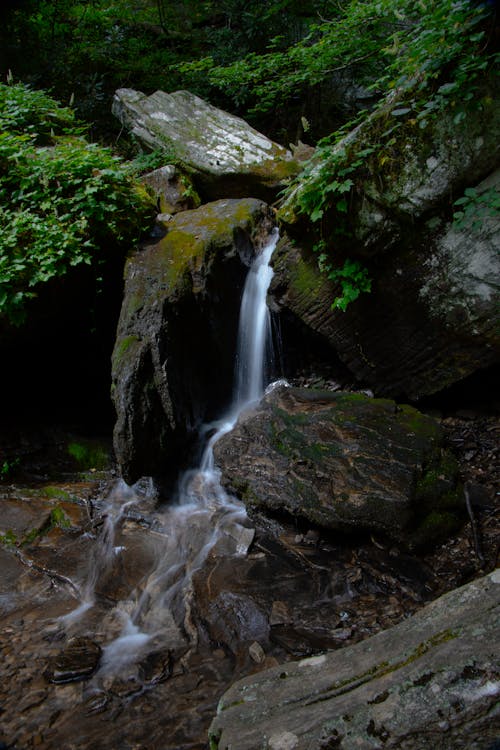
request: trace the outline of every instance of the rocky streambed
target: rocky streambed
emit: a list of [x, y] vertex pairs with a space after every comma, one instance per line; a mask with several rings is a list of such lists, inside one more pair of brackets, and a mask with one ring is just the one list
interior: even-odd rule
[[[253, 537], [247, 535], [244, 555], [216, 546], [193, 577], [189, 592], [173, 619], [157, 611], [156, 636], [138, 650], [130, 630], [132, 659], [114, 659], [109, 647], [123, 631], [123, 618], [136, 604], [158, 562], [169, 532], [167, 498], [155, 495], [147, 482], [132, 489], [116, 481], [111, 469], [80, 472], [64, 458], [63, 441], [14, 435], [3, 446], [6, 455], [19, 455], [21, 436], [25, 455], [17, 476], [2, 482], [1, 611], [2, 685], [0, 693], [0, 741], [8, 748], [138, 748], [178, 750], [207, 747], [207, 733], [221, 696], [236, 679], [295, 660], [345, 648], [407, 619], [429, 601], [495, 567], [499, 524], [492, 500], [498, 424], [492, 417], [456, 414], [443, 419], [448, 445], [459, 459], [462, 478], [469, 482], [475, 529], [466, 515], [462, 527], [452, 538], [432, 551], [411, 552], [382, 534], [345, 534], [284, 515], [264, 518], [256, 509], [244, 525], [255, 530]], [[101, 556], [112, 528], [113, 556], [104, 564]], [[92, 585], [91, 605], [75, 614]], [[58, 467], [54, 479], [47, 477], [48, 466]]]

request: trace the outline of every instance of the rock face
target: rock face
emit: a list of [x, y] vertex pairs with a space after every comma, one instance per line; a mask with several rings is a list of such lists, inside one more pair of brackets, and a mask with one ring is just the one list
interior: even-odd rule
[[336, 748], [340, 750], [394, 748], [422, 750], [435, 746], [448, 750], [489, 750], [496, 746], [500, 728], [500, 674], [497, 651], [497, 625], [500, 612], [500, 575], [498, 571], [441, 597], [406, 621], [363, 642], [342, 650], [283, 665], [240, 680], [222, 698], [210, 730], [211, 747], [221, 750], [314, 750]]
[[[430, 120], [423, 130], [414, 120], [404, 121], [397, 131], [397, 149], [379, 142], [383, 123], [397, 123], [393, 113], [397, 104], [390, 100], [335, 147], [353, 156], [368, 145], [375, 150], [351, 176], [356, 185], [349, 198], [348, 228], [339, 231], [339, 223], [347, 219], [330, 209], [322, 218], [322, 237], [334, 237], [335, 252], [334, 265], [342, 266], [345, 257], [356, 258], [365, 264], [373, 281], [371, 294], [365, 294], [349, 306], [345, 314], [329, 307], [341, 290], [317, 270], [317, 257], [308, 250], [307, 217], [297, 209], [304, 184], [299, 182], [280, 211], [280, 217], [295, 241], [292, 247], [284, 242], [280, 261], [276, 264], [274, 284], [278, 306], [321, 334], [358, 379], [374, 386], [378, 394], [416, 399], [438, 391], [499, 360], [498, 312], [500, 276], [500, 220], [492, 207], [500, 182], [500, 153], [497, 136], [500, 125], [500, 108], [494, 84], [485, 83], [478, 95], [481, 103], [458, 125], [452, 112]], [[449, 221], [459, 208], [453, 205], [468, 186], [470, 201], [459, 207], [463, 214], [459, 221]]]
[[137, 252], [128, 260], [125, 271], [125, 292], [112, 361], [112, 391], [117, 417], [114, 435], [115, 451], [125, 480], [131, 484], [141, 476], [168, 473], [168, 456], [176, 462], [192, 432], [203, 420], [214, 418], [230, 396], [240, 297], [248, 263], [274, 223], [272, 211], [258, 199], [218, 201], [177, 215], [166, 225], [167, 233], [160, 241]]
[[216, 108], [187, 91], [178, 91], [170, 94], [158, 91], [148, 97], [140, 92], [129, 89], [119, 89], [114, 96], [113, 112], [118, 118], [146, 148], [165, 150], [166, 157], [182, 163], [192, 175], [197, 188], [209, 200], [227, 197], [243, 197], [251, 195], [268, 199], [283, 185], [285, 179], [297, 173], [298, 167], [290, 152], [252, 128], [243, 120]]
[[[427, 224], [413, 227], [405, 239], [389, 252], [381, 252], [366, 262], [373, 281], [371, 293], [363, 295], [344, 312], [331, 309], [331, 303], [341, 290], [318, 271], [316, 258], [285, 239], [277, 251], [272, 292], [279, 309], [304, 322], [309, 329], [319, 333], [360, 381], [374, 386], [378, 394], [416, 399], [436, 392], [498, 361], [500, 352], [498, 317], [500, 278], [500, 222], [493, 217], [485, 217], [478, 228], [471, 223], [460, 228], [438, 221], [439, 227]], [[500, 185], [500, 169], [477, 187], [478, 196]]]
[[370, 529], [380, 531], [394, 538], [416, 544], [432, 541], [454, 526], [461, 495], [456, 485], [457, 469], [454, 459], [441, 449], [442, 436], [437, 422], [408, 406], [397, 406], [393, 401], [370, 398], [361, 394], [287, 388], [273, 390], [256, 409], [241, 416], [234, 430], [220, 439], [214, 447], [214, 454], [226, 485], [250, 505], [276, 511], [285, 511], [326, 527], [340, 529]]

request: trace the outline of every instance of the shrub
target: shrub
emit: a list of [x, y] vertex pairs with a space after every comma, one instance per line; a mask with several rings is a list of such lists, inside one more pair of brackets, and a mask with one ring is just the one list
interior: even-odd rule
[[152, 215], [151, 201], [124, 163], [108, 149], [88, 142], [81, 135], [82, 129], [74, 120], [71, 110], [61, 107], [43, 92], [34, 91], [22, 85], [0, 85], [0, 311], [13, 323], [21, 323], [26, 315], [26, 302], [36, 295], [37, 287], [55, 276], [62, 276], [72, 267], [81, 264], [100, 264], [108, 252], [121, 252], [135, 243]]

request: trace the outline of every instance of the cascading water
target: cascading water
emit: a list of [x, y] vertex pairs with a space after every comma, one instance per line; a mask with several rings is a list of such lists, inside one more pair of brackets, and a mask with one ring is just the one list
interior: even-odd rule
[[278, 231], [275, 230], [269, 242], [255, 260], [247, 276], [240, 311], [237, 358], [236, 362], [234, 406], [238, 413], [249, 404], [262, 396], [268, 374], [267, 369], [271, 359], [272, 351], [270, 316], [266, 301], [267, 293], [274, 272], [269, 264], [278, 239]]
[[[278, 239], [278, 231], [274, 230], [248, 272], [241, 303], [233, 401], [232, 407], [224, 418], [205, 429], [213, 431], [205, 447], [199, 466], [187, 472], [179, 482], [179, 501], [157, 517], [161, 543], [157, 562], [152, 572], [132, 598], [117, 608], [116, 616], [121, 622], [121, 633], [104, 650], [102, 670], [117, 670], [134, 659], [150, 641], [167, 640], [173, 645], [180, 636], [180, 627], [189, 634], [191, 642], [196, 641], [196, 631], [189, 625], [192, 575], [201, 568], [211, 550], [217, 547], [225, 554], [241, 555], [246, 552], [253, 538], [253, 530], [246, 526], [246, 513], [242, 503], [226, 494], [220, 483], [220, 473], [214, 465], [213, 446], [220, 437], [232, 429], [240, 413], [263, 395], [272, 348], [269, 312], [265, 301], [273, 273], [269, 263]], [[70, 617], [92, 605], [94, 588], [99, 574], [120, 550], [113, 546], [113, 525], [121, 516], [110, 502], [107, 509], [107, 542], [86, 584], [84, 602]]]

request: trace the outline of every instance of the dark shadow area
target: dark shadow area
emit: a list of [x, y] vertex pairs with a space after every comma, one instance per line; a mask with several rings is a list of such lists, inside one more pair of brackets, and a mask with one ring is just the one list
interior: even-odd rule
[[89, 268], [74, 269], [64, 277], [47, 283], [28, 307], [27, 321], [20, 328], [4, 324], [0, 332], [2, 366], [0, 370], [0, 406], [3, 430], [11, 426], [45, 424], [57, 424], [89, 434], [110, 433], [114, 422], [114, 413], [110, 397], [110, 363], [122, 293], [121, 269], [122, 261], [118, 260], [100, 268], [98, 273], [104, 280], [96, 285], [96, 271]]

